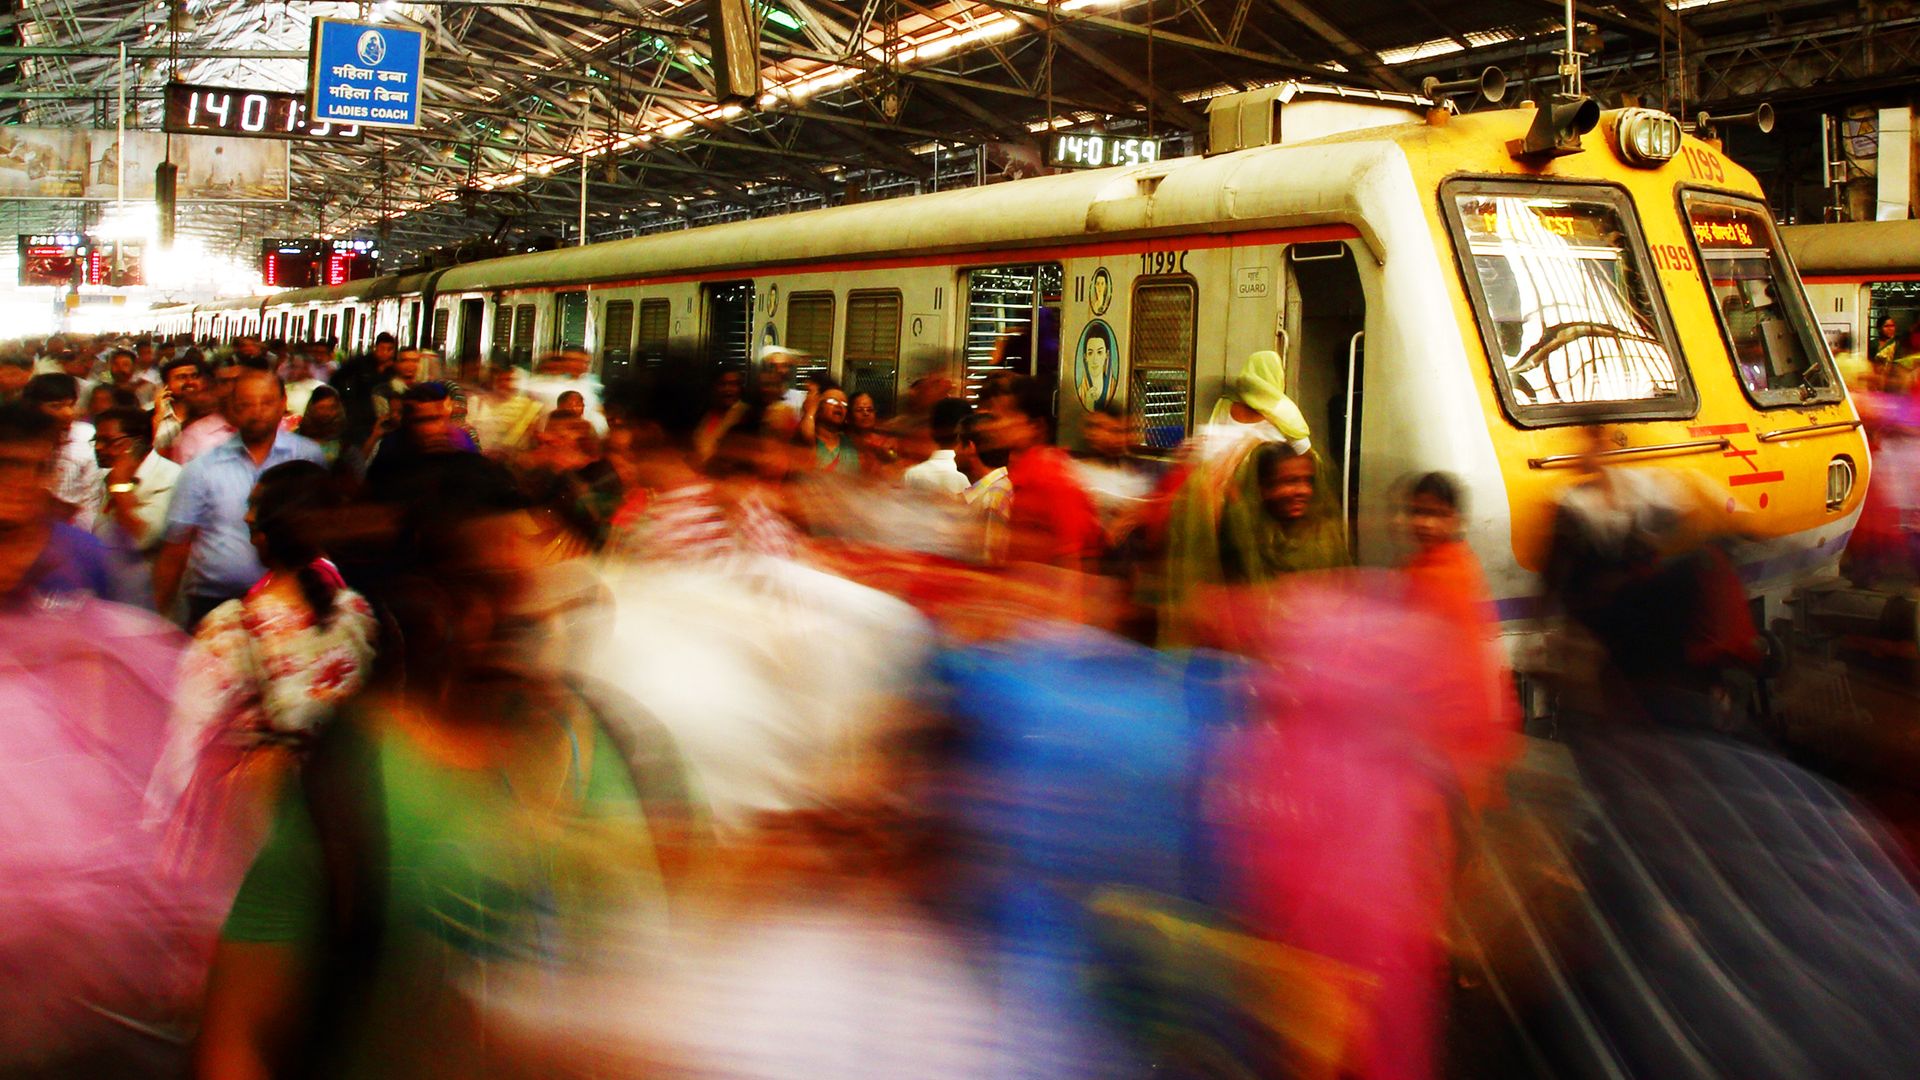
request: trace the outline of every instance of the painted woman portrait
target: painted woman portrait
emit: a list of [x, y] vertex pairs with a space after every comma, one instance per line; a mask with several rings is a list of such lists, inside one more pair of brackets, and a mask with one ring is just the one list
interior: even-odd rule
[[1119, 362], [1116, 335], [1103, 320], [1092, 320], [1084, 329], [1079, 340], [1075, 362], [1075, 386], [1080, 403], [1090, 412], [1096, 411], [1112, 397], [1117, 379]]

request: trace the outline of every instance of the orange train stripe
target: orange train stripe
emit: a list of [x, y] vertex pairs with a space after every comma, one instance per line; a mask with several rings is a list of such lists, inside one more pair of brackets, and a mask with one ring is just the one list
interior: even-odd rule
[[1776, 470], [1749, 474], [1737, 475], [1728, 478], [1731, 486], [1742, 486], [1780, 481], [1784, 479], [1784, 472]]
[[1690, 436], [1717, 436], [1748, 433], [1750, 429], [1748, 424], [1744, 423], [1696, 426], [1687, 429]]

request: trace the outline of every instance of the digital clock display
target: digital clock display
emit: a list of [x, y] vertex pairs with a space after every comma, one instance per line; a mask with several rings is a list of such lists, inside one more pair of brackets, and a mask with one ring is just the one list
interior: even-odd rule
[[169, 83], [167, 90], [164, 129], [169, 132], [243, 137], [358, 142], [364, 138], [360, 125], [310, 121], [307, 105], [300, 94]]
[[1150, 163], [1160, 159], [1160, 141], [1151, 138], [1093, 133], [1055, 133], [1052, 138], [1049, 164], [1065, 168], [1097, 168]]

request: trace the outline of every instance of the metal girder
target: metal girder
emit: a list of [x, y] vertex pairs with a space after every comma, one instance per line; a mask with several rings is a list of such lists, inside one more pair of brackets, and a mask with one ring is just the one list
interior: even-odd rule
[[1321, 78], [1337, 77], [1339, 73], [1320, 65], [1307, 64], [1295, 59], [1150, 27], [1108, 16], [1074, 13], [1061, 17], [1050, 5], [1032, 0], [983, 0], [990, 5], [1040, 19], [1043, 26], [1049, 15], [1054, 16], [1054, 28], [1093, 28], [1139, 39], [1151, 38], [1155, 42], [1265, 65], [1278, 74], [1290, 74]]
[[1387, 67], [1377, 54], [1361, 45], [1303, 0], [1270, 0], [1273, 6], [1306, 30], [1335, 49], [1348, 65], [1366, 73], [1381, 88], [1411, 93], [1416, 91], [1410, 83]]

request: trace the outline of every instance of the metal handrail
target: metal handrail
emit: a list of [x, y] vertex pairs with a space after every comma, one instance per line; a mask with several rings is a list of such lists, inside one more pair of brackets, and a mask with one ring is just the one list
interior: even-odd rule
[[1529, 468], [1540, 469], [1556, 467], [1595, 458], [1605, 458], [1661, 454], [1697, 453], [1712, 450], [1725, 450], [1733, 448], [1731, 441], [1724, 437], [1694, 441], [1625, 447], [1592, 453], [1561, 454], [1528, 459]]
[[1862, 427], [1862, 420], [1849, 420], [1818, 423], [1764, 433], [1757, 436], [1758, 442], [1769, 443], [1802, 436], [1842, 431], [1849, 431]]

